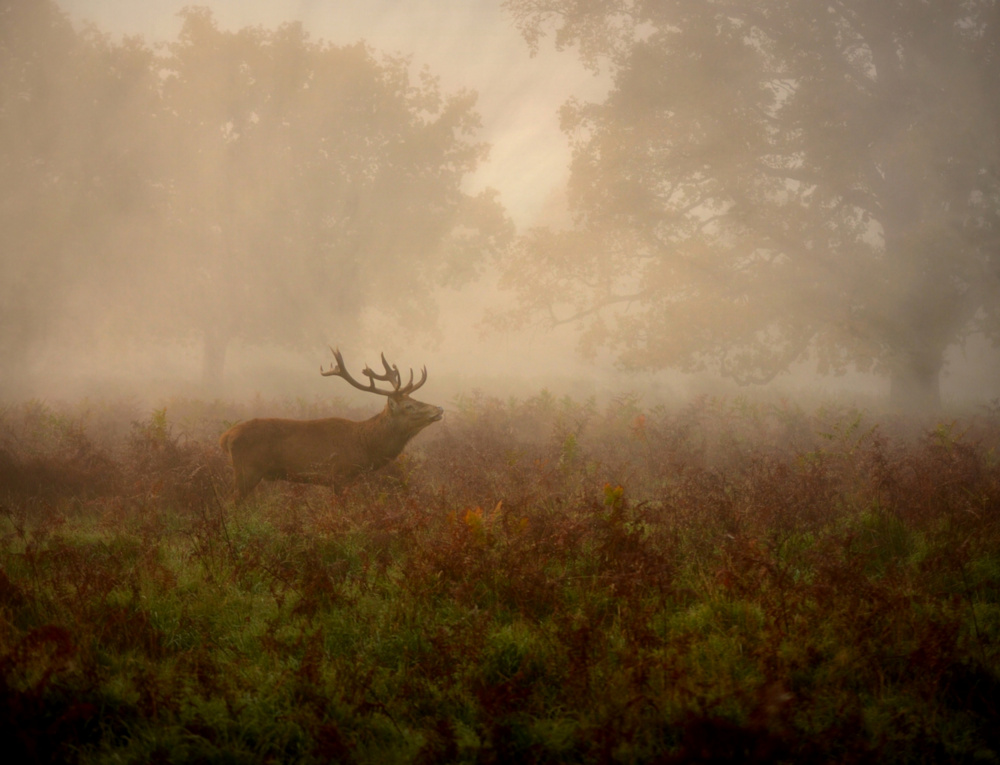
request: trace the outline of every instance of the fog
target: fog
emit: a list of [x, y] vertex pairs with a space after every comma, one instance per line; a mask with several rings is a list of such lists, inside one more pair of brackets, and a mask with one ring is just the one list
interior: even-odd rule
[[[336, 345], [356, 372], [385, 354], [402, 368], [428, 368], [425, 398], [446, 400], [475, 388], [499, 396], [528, 394], [542, 388], [579, 397], [635, 391], [647, 400], [747, 391], [701, 362], [623, 369], [619, 350], [631, 347], [627, 337], [580, 354], [579, 338], [596, 331], [569, 278], [538, 289], [568, 290], [548, 304], [557, 320], [489, 320], [514, 312], [525, 289], [503, 289], [505, 248], [534, 229], [569, 230], [575, 225], [567, 195], [572, 155], [570, 142], [599, 131], [590, 122], [564, 133], [559, 112], [565, 103], [604, 103], [614, 87], [611, 61], [585, 66], [572, 39], [561, 52], [544, 39], [534, 55], [499, 0], [342, 0], [335, 2], [243, 0], [208, 4], [216, 32], [189, 36], [184, 54], [177, 53], [187, 0], [60, 0], [74, 34], [86, 37], [88, 28], [104, 36], [105, 55], [87, 58], [89, 69], [54, 87], [8, 74], [3, 100], [53, 103], [19, 118], [30, 136], [15, 144], [35, 158], [8, 172], [5, 216], [24, 225], [4, 240], [3, 338], [9, 359], [0, 378], [0, 399], [97, 396], [336, 396], [364, 398], [317, 374]], [[973, 406], [1000, 396], [1000, 364], [989, 340], [990, 305], [967, 317], [982, 324], [963, 344], [948, 341], [940, 381], [944, 403]], [[293, 96], [260, 82], [269, 65], [237, 62], [229, 70], [216, 33], [249, 52], [278, 50], [277, 37], [236, 43], [231, 34], [251, 27], [268, 37], [298, 21], [304, 34], [273, 77], [293, 77], [298, 55], [321, 67], [323, 43], [345, 51], [363, 41], [370, 56], [347, 54], [330, 65], [330, 82], [305, 74]], [[890, 378], [875, 363], [833, 363], [834, 374], [817, 374], [819, 352], [771, 377], [770, 388], [792, 396], [846, 396], [872, 403], [889, 394]], [[425, 125], [388, 125], [372, 112], [396, 114], [412, 102], [397, 82], [401, 72], [424, 101], [414, 109]], [[344, 104], [378, 127], [379, 139], [366, 140], [367, 125], [336, 121], [340, 93]], [[55, 61], [45, 77], [59, 79], [60, 34], [37, 54]], [[697, 335], [701, 320], [686, 319], [667, 333]], [[367, 76], [374, 87], [397, 78], [365, 107]], [[976, 261], [996, 280], [995, 250]], [[465, 91], [477, 94], [473, 103], [446, 105]], [[412, 155], [393, 154], [396, 145], [416, 146]], [[173, 60], [142, 64], [144, 53]], [[577, 184], [575, 193], [586, 201], [589, 186]], [[317, 168], [308, 157], [321, 155], [328, 164]], [[31, 169], [51, 161], [49, 176]], [[113, 60], [107, 49], [133, 51]], [[395, 168], [378, 178], [377, 163]], [[656, 344], [643, 339], [637, 357]], [[478, 143], [489, 150], [473, 159]]]

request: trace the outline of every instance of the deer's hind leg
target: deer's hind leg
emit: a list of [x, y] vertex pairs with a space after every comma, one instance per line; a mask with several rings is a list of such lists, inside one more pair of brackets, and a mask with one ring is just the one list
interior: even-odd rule
[[238, 463], [234, 460], [233, 468], [234, 470], [234, 500], [238, 503], [243, 501], [253, 490], [263, 478], [263, 473]]

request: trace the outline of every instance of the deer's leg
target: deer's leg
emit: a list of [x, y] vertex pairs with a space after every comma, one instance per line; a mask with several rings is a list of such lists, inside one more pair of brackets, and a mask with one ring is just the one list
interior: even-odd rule
[[263, 477], [259, 472], [240, 467], [234, 466], [235, 501], [239, 502], [243, 501], [253, 490]]

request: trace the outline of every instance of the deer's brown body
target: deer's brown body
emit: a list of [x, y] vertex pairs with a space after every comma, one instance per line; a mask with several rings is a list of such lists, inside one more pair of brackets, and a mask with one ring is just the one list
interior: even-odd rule
[[[360, 473], [378, 469], [397, 457], [411, 438], [424, 428], [442, 417], [443, 408], [410, 399], [408, 395], [426, 381], [426, 369], [420, 382], [414, 385], [412, 375], [407, 386], [401, 388], [398, 370], [384, 362], [386, 374], [376, 374], [366, 367], [364, 371], [370, 381], [368, 387], [358, 383], [345, 372], [339, 352], [334, 351], [338, 366], [323, 374], [341, 376], [360, 389], [388, 396], [386, 407], [377, 415], [363, 422], [332, 418], [305, 421], [273, 418], [251, 420], [237, 424], [221, 435], [220, 446], [229, 454], [234, 470], [235, 495], [238, 501], [244, 499], [263, 478], [329, 485], [341, 489]], [[391, 381], [394, 391], [376, 390], [375, 379]]]

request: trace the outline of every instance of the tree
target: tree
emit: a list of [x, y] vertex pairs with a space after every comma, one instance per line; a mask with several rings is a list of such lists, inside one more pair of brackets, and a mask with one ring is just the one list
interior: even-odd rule
[[584, 348], [612, 347], [625, 368], [713, 369], [742, 383], [766, 383], [795, 362], [812, 358], [824, 374], [854, 368], [889, 375], [892, 399], [902, 405], [935, 406], [946, 347], [978, 332], [1000, 342], [1000, 38], [1000, 5], [993, 0], [938, 3], [919, 0], [812, 2], [796, 0], [506, 0], [505, 5], [531, 45], [554, 29], [558, 46], [576, 45], [588, 65], [610, 64], [615, 83], [604, 104], [568, 103], [562, 110], [563, 126], [574, 144], [569, 196], [575, 223], [572, 231], [534, 230], [521, 237], [505, 265], [504, 284], [517, 290], [518, 306], [505, 320], [536, 318], [579, 325]]
[[211, 387], [221, 382], [228, 347], [235, 341], [297, 345], [352, 341], [366, 310], [396, 318], [402, 335], [432, 328], [437, 316], [432, 287], [461, 284], [477, 275], [486, 255], [504, 246], [513, 229], [493, 191], [470, 195], [461, 186], [488, 150], [473, 138], [479, 126], [473, 93], [442, 94], [437, 80], [426, 73], [412, 77], [408, 60], [378, 56], [364, 44], [342, 47], [310, 39], [299, 24], [223, 32], [206, 9], [186, 8], [180, 35], [173, 43], [155, 51], [137, 37], [114, 42], [94, 28], [75, 29], [52, 1], [0, 0], [0, 347], [9, 368], [20, 370], [31, 349], [59, 342], [138, 339], [197, 341], [203, 346], [203, 380]]
[[136, 220], [140, 210], [149, 208], [148, 159], [134, 141], [135, 113], [146, 114], [156, 92], [149, 51], [132, 38], [115, 45], [91, 27], [77, 32], [58, 8], [50, 1], [4, 0], [0, 3], [0, 347], [9, 375], [29, 364], [32, 350], [63, 329], [60, 319], [71, 311], [79, 324], [87, 287], [121, 266], [129, 229], [122, 224], [125, 216]]
[[435, 284], [463, 282], [476, 274], [483, 256], [500, 247], [513, 232], [492, 191], [472, 197], [461, 189], [463, 180], [486, 155], [486, 146], [469, 140], [479, 125], [471, 92], [442, 97], [437, 81], [426, 74], [415, 83], [405, 59], [377, 59], [365, 44], [342, 47], [311, 41], [299, 24], [288, 24], [272, 32], [253, 27], [230, 33], [218, 29], [207, 9], [186, 9], [181, 35], [161, 64], [166, 73], [164, 99], [170, 119], [163, 169], [168, 193], [170, 254], [163, 261], [165, 282], [188, 295], [180, 310], [162, 312], [171, 333], [178, 323], [204, 337], [206, 382], [220, 379], [226, 348], [234, 338], [294, 344], [326, 339], [332, 327], [340, 338], [356, 333], [362, 312], [369, 307], [396, 317], [404, 331], [432, 326], [436, 313], [429, 294]]

